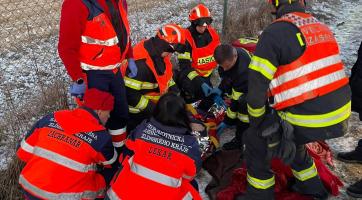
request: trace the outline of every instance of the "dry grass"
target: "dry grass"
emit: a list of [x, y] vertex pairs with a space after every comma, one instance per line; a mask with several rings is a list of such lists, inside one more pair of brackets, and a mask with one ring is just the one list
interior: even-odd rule
[[22, 195], [18, 181], [19, 175], [24, 165], [19, 159], [15, 158], [9, 164], [8, 168], [5, 170], [1, 170], [0, 172], [1, 176], [0, 177], [0, 199], [6, 200], [5, 199], [17, 200], [24, 199]]
[[225, 33], [222, 39], [225, 42], [231, 42], [241, 37], [256, 37], [259, 31], [262, 31], [266, 26], [272, 22], [272, 17], [270, 13], [270, 6], [263, 1], [238, 0], [229, 1], [228, 15], [225, 26]]

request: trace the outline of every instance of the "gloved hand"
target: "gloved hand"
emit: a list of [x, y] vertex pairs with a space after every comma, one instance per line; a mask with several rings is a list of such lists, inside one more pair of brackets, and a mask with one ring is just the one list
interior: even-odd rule
[[138, 70], [137, 66], [133, 58], [129, 58], [128, 61], [128, 68], [130, 71], [130, 73], [128, 75], [129, 78], [133, 78], [137, 76]]
[[201, 86], [203, 92], [206, 98], [207, 97], [211, 95], [211, 94], [215, 94], [216, 95], [221, 96], [222, 92], [219, 88], [213, 88], [206, 83], [203, 83]]
[[226, 128], [230, 128], [232, 127], [224, 122], [220, 123], [217, 127], [217, 136], [220, 137]]
[[84, 82], [85, 81], [79, 82], [78, 80], [78, 84], [77, 82], [72, 83], [72, 84], [69, 89], [71, 96], [73, 96], [79, 98], [83, 98], [84, 92], [85, 94], [86, 86]]
[[213, 102], [219, 106], [221, 106], [225, 108], [226, 110], [227, 106], [225, 102], [221, 96], [219, 95], [215, 95], [213, 100], [215, 101]]
[[201, 86], [203, 92], [205, 96], [206, 97], [210, 96], [211, 92], [213, 88], [208, 85], [207, 83], [203, 83]]

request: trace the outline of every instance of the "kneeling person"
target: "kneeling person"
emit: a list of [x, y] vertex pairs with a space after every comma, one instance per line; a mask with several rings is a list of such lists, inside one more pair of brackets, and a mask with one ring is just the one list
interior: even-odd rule
[[101, 173], [105, 171], [117, 158], [117, 154], [112, 144], [112, 140], [111, 136], [104, 127], [109, 117], [114, 104], [114, 97], [110, 94], [94, 89], [90, 89], [86, 91], [84, 98], [84, 107], [73, 110], [58, 111], [50, 114], [44, 117], [35, 124], [22, 141], [16, 155], [26, 163], [19, 177], [19, 182], [24, 191], [25, 199], [90, 199], [103, 198], [106, 186], [106, 182]]
[[241, 149], [243, 145], [242, 142], [242, 134], [249, 126], [249, 121], [247, 109], [246, 98], [245, 98], [248, 91], [248, 67], [251, 60], [249, 53], [245, 50], [241, 48], [236, 48], [227, 44], [223, 44], [218, 46], [215, 50], [214, 55], [216, 62], [220, 65], [219, 71], [222, 81], [219, 87], [223, 92], [228, 94], [231, 99], [231, 103], [227, 110], [225, 118], [223, 122], [219, 125], [218, 132], [219, 136], [225, 128], [234, 125], [238, 126], [234, 137], [229, 143], [224, 144], [223, 148], [226, 150]]
[[156, 107], [152, 118], [143, 122], [132, 132], [129, 138], [126, 142], [126, 147], [133, 152], [122, 161], [123, 167], [111, 187], [107, 192], [107, 197], [112, 200], [125, 199], [192, 199], [201, 199], [197, 191], [192, 187], [190, 182], [193, 180], [197, 172], [201, 167], [201, 155], [198, 142], [195, 137], [191, 135], [190, 121], [188, 117], [184, 100], [173, 93], [168, 93], [161, 97]]

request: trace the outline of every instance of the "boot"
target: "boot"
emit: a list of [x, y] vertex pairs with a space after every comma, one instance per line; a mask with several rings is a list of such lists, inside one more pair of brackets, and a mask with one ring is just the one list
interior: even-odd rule
[[350, 163], [357, 163], [362, 164], [362, 151], [356, 150], [349, 152], [338, 153], [337, 158], [339, 160], [343, 162]]
[[327, 191], [324, 187], [318, 175], [317, 177], [314, 177], [305, 181], [302, 181], [296, 180], [296, 183], [292, 186], [292, 190], [299, 193], [304, 195], [309, 196], [316, 200], [327, 200], [329, 195]]
[[236, 149], [242, 150], [243, 148], [243, 144], [241, 139], [238, 138], [240, 137], [234, 137], [231, 141], [224, 144], [222, 148], [225, 150], [238, 150]]
[[347, 194], [352, 197], [358, 198], [362, 198], [362, 180], [360, 180], [358, 181], [352, 185], [347, 188]]

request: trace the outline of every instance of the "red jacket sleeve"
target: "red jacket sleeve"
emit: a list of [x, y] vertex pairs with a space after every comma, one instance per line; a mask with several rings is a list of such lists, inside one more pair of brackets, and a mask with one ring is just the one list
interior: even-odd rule
[[83, 4], [81, 0], [64, 0], [62, 7], [60, 23], [59, 41], [58, 48], [59, 55], [63, 62], [68, 73], [73, 81], [83, 77], [83, 73], [80, 65], [79, 54], [79, 50], [81, 42], [81, 35], [84, 29], [88, 16], [88, 11], [87, 7]]

